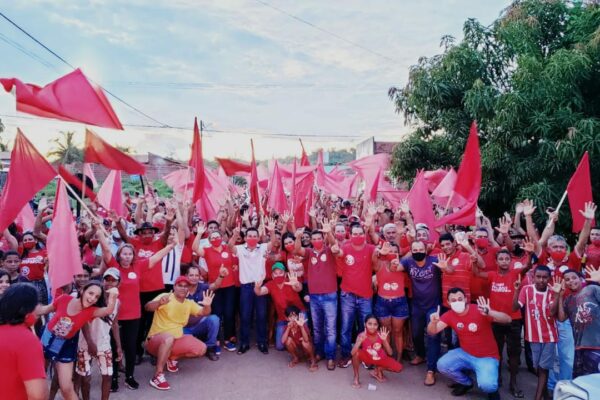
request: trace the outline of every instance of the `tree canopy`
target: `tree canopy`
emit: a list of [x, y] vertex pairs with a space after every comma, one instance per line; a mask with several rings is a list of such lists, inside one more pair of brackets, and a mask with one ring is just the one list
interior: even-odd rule
[[[408, 83], [402, 88], [391, 88], [389, 94], [397, 110], [414, 129], [394, 150], [392, 173], [398, 179], [410, 181], [418, 168], [432, 169], [459, 165], [472, 120], [478, 120], [482, 157], [482, 188], [479, 205], [488, 215], [497, 216], [513, 207], [515, 202], [532, 197], [540, 209], [557, 204], [583, 153], [589, 150], [594, 193], [600, 189], [600, 182], [594, 173], [600, 166], [600, 6], [597, 1], [518, 0], [508, 6], [490, 26], [484, 26], [474, 19], [467, 20], [463, 27], [464, 37], [460, 42], [449, 36], [442, 38], [443, 53], [430, 57], [421, 57], [410, 70]], [[562, 217], [563, 224], [570, 225], [570, 218]], [[569, 213], [564, 206], [560, 213]]]

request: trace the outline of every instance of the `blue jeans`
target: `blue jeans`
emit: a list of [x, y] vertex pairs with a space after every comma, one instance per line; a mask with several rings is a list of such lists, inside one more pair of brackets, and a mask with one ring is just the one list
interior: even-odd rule
[[218, 316], [214, 315], [211, 315], [200, 318], [199, 320], [187, 325], [184, 329], [184, 334], [190, 334], [196, 337], [205, 342], [206, 346], [209, 348], [215, 347], [217, 343], [217, 338], [219, 330], [220, 324], [220, 320]]
[[464, 373], [467, 371], [474, 371], [476, 376], [478, 386], [484, 393], [495, 393], [498, 389], [498, 373], [499, 361], [491, 357], [484, 357], [480, 358], [472, 356], [460, 348], [449, 351], [438, 360], [437, 367], [439, 372], [457, 383], [468, 386], [473, 384], [471, 378]]
[[240, 296], [240, 345], [249, 346], [250, 330], [252, 323], [253, 311], [255, 316], [256, 340], [257, 344], [267, 345], [267, 296], [256, 296], [254, 292], [254, 283], [241, 285]]
[[425, 358], [427, 362], [427, 367], [429, 371], [437, 371], [437, 363], [440, 356], [441, 346], [441, 333], [434, 335], [430, 335], [426, 333], [426, 327], [429, 322], [431, 314], [437, 312], [437, 307], [433, 307], [427, 310], [416, 308], [418, 307], [413, 307], [411, 311], [411, 324], [414, 347], [417, 355], [422, 358]]
[[341, 319], [342, 323], [341, 330], [341, 354], [343, 358], [348, 358], [351, 356], [352, 344], [352, 329], [356, 321], [357, 313], [359, 318], [359, 331], [363, 330], [364, 326], [364, 320], [366, 316], [372, 313], [372, 307], [371, 298], [364, 298], [351, 293], [341, 291]]
[[315, 349], [317, 355], [328, 360], [335, 360], [336, 356], [336, 341], [337, 329], [336, 325], [337, 313], [337, 292], [325, 294], [310, 294], [310, 307], [313, 324], [313, 330]]
[[236, 335], [235, 328], [236, 289], [236, 286], [229, 286], [231, 287], [217, 289], [215, 292], [215, 296], [212, 305], [212, 312], [219, 317], [223, 325], [224, 340], [228, 341]]
[[575, 352], [575, 348], [572, 327], [570, 322], [567, 318], [564, 322], [556, 321], [558, 332], [557, 355], [555, 359], [554, 368], [549, 371], [548, 384], [548, 389], [553, 390], [557, 381], [562, 380], [572, 380]]

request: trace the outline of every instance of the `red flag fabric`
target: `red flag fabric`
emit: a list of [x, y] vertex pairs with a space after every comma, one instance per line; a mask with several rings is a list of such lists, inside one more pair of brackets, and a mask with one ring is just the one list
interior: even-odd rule
[[300, 139], [300, 142], [302, 150], [300, 165], [303, 166], [310, 166], [310, 162], [307, 154], [303, 145], [302, 141]]
[[54, 206], [54, 212], [51, 227], [47, 236], [47, 247], [49, 270], [49, 276], [53, 294], [62, 287], [73, 282], [73, 276], [79, 274], [83, 273], [79, 244], [75, 222], [63, 180], [59, 179], [56, 191]]
[[451, 224], [467, 226], [471, 226], [476, 225], [476, 219], [477, 201], [473, 202], [470, 202], [465, 205], [459, 210], [443, 217], [436, 222], [436, 227], [442, 226], [446, 224]]
[[96, 179], [93, 171], [90, 164], [86, 163], [84, 163], [83, 166], [83, 175], [89, 177], [92, 182], [94, 186], [94, 187], [98, 186], [98, 183]]
[[0, 198], [0, 232], [2, 232], [12, 223], [23, 208], [34, 196], [36, 193], [44, 187], [58, 174], [47, 161], [37, 150], [19, 129], [18, 129], [11, 155], [11, 161], [7, 179]]
[[174, 192], [181, 193], [185, 192], [187, 188], [188, 189], [192, 188], [194, 183], [190, 178], [190, 172], [186, 169], [182, 169], [171, 172], [162, 178], [166, 185], [170, 187]]
[[84, 123], [96, 126], [124, 130], [116, 114], [101, 88], [91, 84], [80, 69], [76, 70], [42, 87], [32, 84], [26, 84], [15, 78], [0, 79], [2, 85], [7, 92], [11, 92], [14, 87], [18, 111], [42, 117]]
[[457, 175], [456, 183], [454, 189], [454, 194], [460, 196], [467, 201], [471, 203], [476, 203], [480, 194], [481, 184], [481, 158], [479, 144], [477, 125], [473, 120], [470, 131], [465, 150]]
[[[60, 165], [58, 169], [58, 173], [64, 180], [68, 184], [76, 188], [80, 193], [84, 183], [77, 177], [71, 174], [67, 169]], [[88, 187], [86, 187], [85, 194], [90, 200], [95, 201], [97, 197], [95, 193]]]
[[[584, 210], [585, 203], [593, 201], [590, 169], [588, 152], [586, 151], [581, 160], [575, 172], [572, 176], [567, 186], [567, 192], [572, 218], [572, 232], [581, 232], [585, 221], [585, 218], [581, 215], [580, 210]], [[595, 221], [592, 221], [592, 226], [595, 226]]]
[[437, 169], [435, 170], [430, 171], [426, 171], [425, 170], [424, 175], [425, 178], [428, 183], [428, 191], [433, 192], [436, 188], [442, 181], [446, 175], [448, 171], [444, 169]]
[[277, 161], [275, 161], [273, 171], [271, 178], [270, 183], [268, 198], [268, 208], [275, 211], [280, 214], [288, 210], [287, 200], [281, 176], [279, 171], [279, 167]]
[[452, 167], [446, 174], [442, 181], [440, 182], [432, 193], [432, 196], [435, 203], [444, 207], [448, 204], [448, 200], [451, 196], [450, 206], [458, 207], [464, 204], [464, 200], [459, 196], [452, 196], [456, 183], [457, 175], [454, 169]]
[[424, 172], [419, 172], [407, 197], [409, 203], [409, 207], [415, 223], [425, 223], [429, 227], [430, 235], [435, 235], [435, 231], [433, 229], [435, 222], [435, 214], [433, 210], [433, 205], [428, 190], [428, 184], [424, 177]]
[[297, 227], [308, 226], [309, 224], [309, 219], [308, 212], [312, 204], [313, 191], [314, 179], [314, 175], [310, 174], [303, 179], [296, 182], [296, 192], [295, 194], [296, 202], [294, 206], [294, 219]]
[[194, 168], [194, 189], [192, 197], [192, 201], [194, 203], [200, 199], [205, 189], [205, 171], [202, 153], [202, 143], [198, 127], [197, 120], [195, 117], [194, 124], [194, 128], [191, 157], [190, 158], [189, 165]]
[[227, 176], [244, 175], [250, 175], [252, 168], [250, 164], [245, 163], [223, 158], [215, 158], [220, 165]]
[[21, 228], [22, 232], [31, 231], [33, 230], [35, 223], [35, 217], [32, 209], [28, 202], [22, 209], [18, 215], [15, 220], [15, 224]]
[[96, 163], [101, 164], [110, 169], [115, 170], [121, 170], [133, 175], [141, 175], [145, 174], [145, 167], [140, 163], [130, 156], [122, 152], [106, 142], [96, 134], [90, 130], [86, 128], [86, 134], [84, 150], [84, 163]]
[[124, 201], [122, 193], [121, 176], [121, 171], [117, 170], [111, 170], [109, 174], [99, 190], [97, 196], [98, 203], [107, 210], [114, 210], [119, 216], [124, 217], [127, 215], [127, 210], [124, 204]]
[[206, 167], [205, 172], [205, 188], [198, 202], [196, 202], [196, 208], [199, 215], [203, 221], [208, 221], [212, 219], [216, 219], [220, 206], [218, 201], [222, 201], [228, 193], [229, 182], [220, 178], [217, 173]]
[[254, 154], [254, 147], [252, 139], [251, 141], [252, 158], [251, 161], [251, 172], [249, 186], [250, 198], [251, 202], [256, 208], [258, 214], [262, 213], [261, 210], [261, 206], [259, 194], [258, 190], [259, 188], [259, 180], [256, 162]]

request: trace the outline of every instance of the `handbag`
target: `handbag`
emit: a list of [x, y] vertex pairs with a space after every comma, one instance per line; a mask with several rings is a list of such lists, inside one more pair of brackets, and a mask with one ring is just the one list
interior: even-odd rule
[[57, 336], [49, 331], [46, 326], [42, 335], [41, 340], [44, 349], [47, 354], [54, 357], [58, 357], [69, 339], [62, 338]]

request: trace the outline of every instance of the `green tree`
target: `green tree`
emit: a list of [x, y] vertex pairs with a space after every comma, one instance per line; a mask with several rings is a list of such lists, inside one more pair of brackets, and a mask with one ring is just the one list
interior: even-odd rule
[[69, 131], [65, 132], [60, 132], [61, 136], [50, 140], [56, 146], [48, 152], [46, 156], [53, 158], [63, 164], [69, 164], [75, 162], [83, 162], [83, 153], [82, 149], [76, 146], [73, 139], [75, 132]]
[[[414, 128], [395, 149], [391, 174], [402, 180], [411, 181], [417, 168], [431, 169], [459, 165], [472, 119], [479, 124], [483, 175], [480, 205], [489, 215], [496, 216], [512, 208], [517, 200], [533, 198], [541, 210], [548, 206], [556, 206], [576, 165], [585, 151], [590, 151], [591, 171], [597, 171], [600, 166], [600, 7], [597, 2], [546, 0], [523, 0], [514, 2], [487, 28], [471, 18], [464, 23], [464, 39], [458, 43], [450, 36], [442, 38], [442, 54], [421, 58], [410, 70], [408, 83], [402, 88], [391, 88], [389, 94], [405, 121]], [[600, 191], [600, 179], [592, 174], [594, 192]], [[563, 229], [571, 223], [565, 214], [561, 219]], [[561, 210], [567, 214], [568, 206]]]
[[3, 124], [1, 118], [0, 120], [0, 151], [8, 151], [8, 142], [4, 142], [1, 136], [5, 129], [5, 127]]

